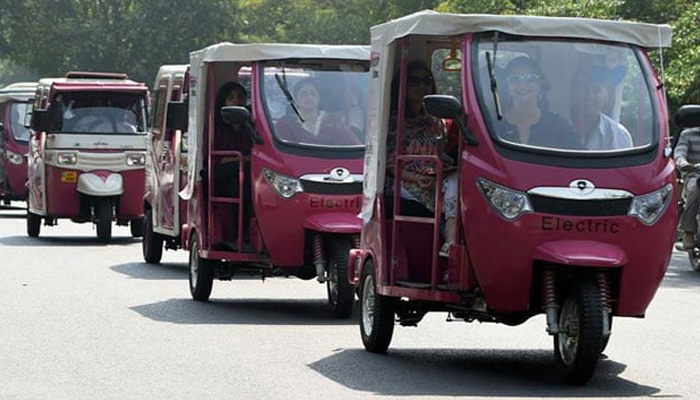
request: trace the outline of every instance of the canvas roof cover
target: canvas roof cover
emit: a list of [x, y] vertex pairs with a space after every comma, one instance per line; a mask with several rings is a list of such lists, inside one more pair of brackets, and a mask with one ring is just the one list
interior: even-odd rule
[[37, 85], [37, 82], [22, 82], [20, 83], [14, 83], [6, 86], [0, 89], [0, 103], [2, 103], [13, 100], [14, 101], [25, 102], [30, 100], [34, 97]]

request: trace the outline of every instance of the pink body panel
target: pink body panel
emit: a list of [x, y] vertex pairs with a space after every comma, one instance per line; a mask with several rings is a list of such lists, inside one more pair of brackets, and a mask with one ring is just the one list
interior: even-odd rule
[[[4, 167], [5, 183], [0, 185], [0, 197], [7, 197], [11, 199], [23, 200], [27, 198], [28, 191], [26, 186], [27, 180], [27, 160], [23, 157], [22, 163], [18, 165], [12, 163], [6, 158], [4, 161]], [[4, 144], [5, 150], [24, 156], [28, 151], [28, 144], [15, 139], [11, 130], [13, 126], [9, 123], [10, 103], [7, 103], [4, 110], [0, 110], [0, 122], [4, 119], [5, 133], [5, 140]]]

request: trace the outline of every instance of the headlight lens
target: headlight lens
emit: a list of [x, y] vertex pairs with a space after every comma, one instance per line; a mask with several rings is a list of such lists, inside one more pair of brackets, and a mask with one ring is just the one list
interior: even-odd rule
[[129, 166], [141, 166], [145, 165], [145, 159], [146, 161], [145, 154], [143, 153], [127, 153], [126, 156], [126, 164]]
[[281, 196], [287, 199], [293, 197], [295, 194], [303, 192], [303, 188], [300, 181], [295, 178], [279, 174], [271, 170], [265, 169], [263, 171], [265, 177], [268, 182], [277, 192]]
[[23, 161], [23, 156], [21, 155], [8, 150], [6, 150], [5, 155], [8, 160], [13, 164], [17, 165], [21, 165]]
[[532, 212], [532, 208], [527, 194], [502, 186], [488, 180], [478, 177], [477, 182], [482, 192], [492, 207], [505, 219], [509, 221], [515, 220], [521, 215], [527, 212]]
[[57, 161], [59, 165], [73, 165], [77, 164], [77, 154], [75, 153], [69, 152], [71, 153], [58, 153], [57, 157]]
[[629, 216], [634, 216], [646, 225], [653, 225], [663, 213], [669, 204], [673, 192], [673, 188], [671, 184], [667, 184], [662, 188], [651, 193], [634, 197], [628, 213]]

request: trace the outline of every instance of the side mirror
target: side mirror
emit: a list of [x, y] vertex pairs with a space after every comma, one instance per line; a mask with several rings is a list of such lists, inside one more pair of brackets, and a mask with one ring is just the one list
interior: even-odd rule
[[220, 110], [222, 119], [228, 124], [234, 126], [242, 126], [248, 131], [254, 143], [259, 144], [263, 144], [262, 140], [252, 125], [250, 112], [247, 108], [240, 106], [225, 106]]
[[453, 96], [447, 95], [428, 95], [423, 98], [423, 105], [426, 112], [438, 118], [449, 119], [455, 119], [461, 115], [461, 105], [458, 99]]
[[700, 127], [700, 105], [684, 105], [679, 108], [674, 117], [674, 121], [678, 128], [682, 129], [694, 127]]
[[188, 111], [186, 102], [168, 102], [167, 107], [166, 126], [166, 130], [175, 130], [188, 131]]
[[467, 144], [471, 146], [477, 146], [479, 143], [477, 139], [466, 127], [462, 117], [462, 106], [459, 100], [453, 96], [447, 95], [428, 95], [423, 97], [423, 107], [427, 113], [438, 118], [453, 120], [458, 127], [462, 136]]
[[30, 126], [32, 130], [37, 131], [44, 131], [48, 132], [53, 131], [58, 131], [60, 128], [60, 118], [57, 118], [56, 111], [50, 109], [46, 110], [34, 110], [32, 116]]

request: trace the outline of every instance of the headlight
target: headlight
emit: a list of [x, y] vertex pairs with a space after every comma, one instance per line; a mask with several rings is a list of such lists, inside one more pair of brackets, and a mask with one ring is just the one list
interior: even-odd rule
[[266, 179], [271, 186], [284, 198], [291, 198], [297, 193], [303, 192], [303, 188], [300, 181], [295, 178], [279, 174], [273, 171], [264, 168], [263, 172]]
[[6, 150], [5, 153], [6, 158], [13, 164], [17, 165], [21, 165], [23, 161], [23, 156], [21, 155], [8, 150]]
[[145, 154], [143, 153], [126, 153], [126, 162], [127, 166], [141, 166], [145, 165], [145, 159], [146, 161]]
[[70, 152], [72, 153], [58, 153], [57, 158], [57, 163], [60, 165], [75, 165], [77, 162], [77, 155], [78, 154]]
[[504, 187], [488, 180], [478, 177], [477, 182], [482, 192], [492, 207], [505, 219], [509, 221], [515, 220], [524, 213], [528, 212], [532, 212], [532, 207], [529, 201], [527, 194]]
[[667, 184], [667, 185], [651, 193], [634, 197], [628, 213], [629, 216], [634, 216], [646, 225], [653, 225], [663, 213], [667, 207], [672, 196], [673, 189], [671, 184]]

